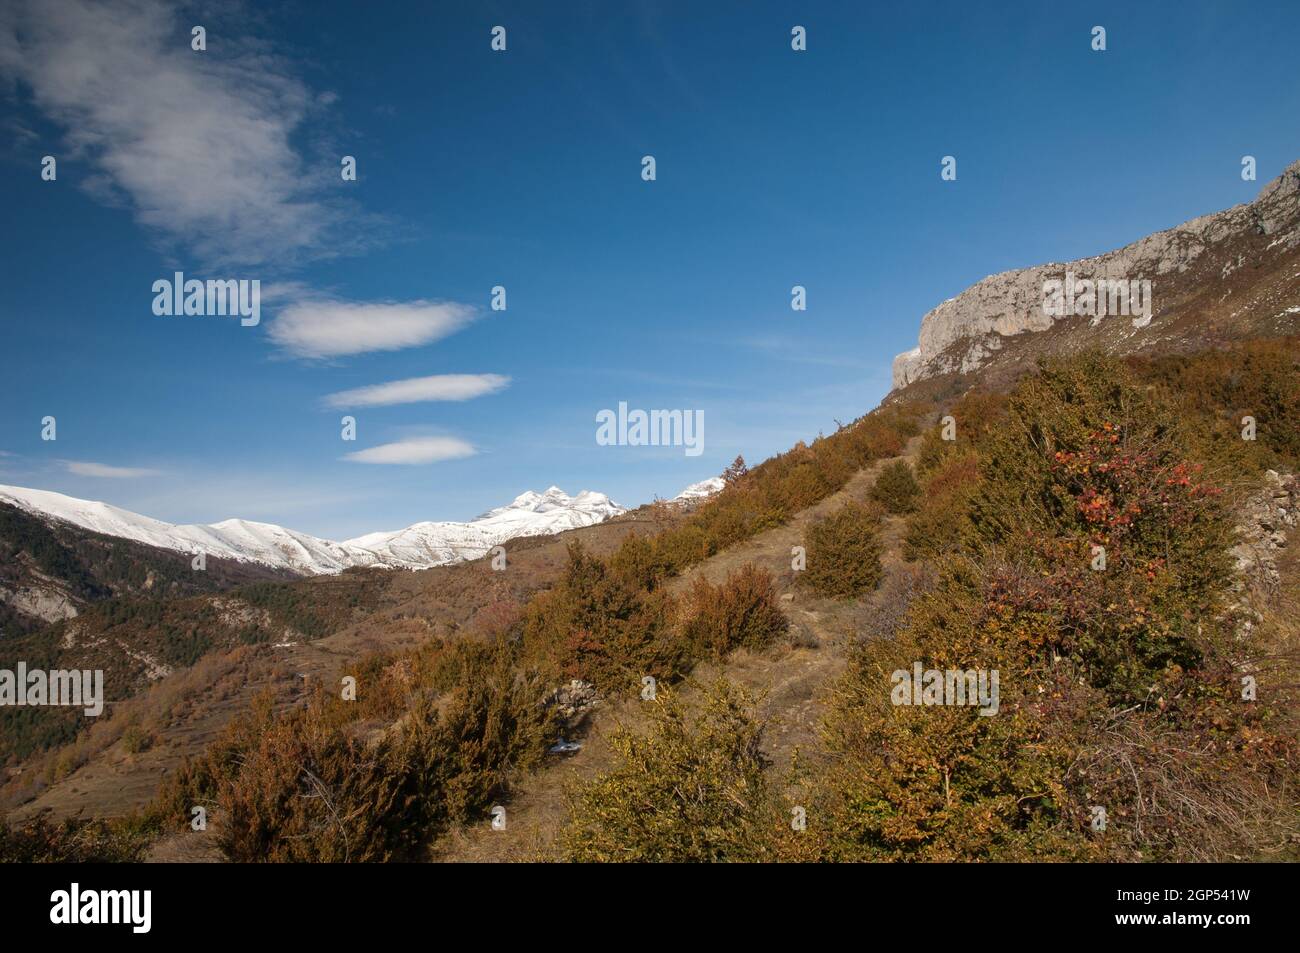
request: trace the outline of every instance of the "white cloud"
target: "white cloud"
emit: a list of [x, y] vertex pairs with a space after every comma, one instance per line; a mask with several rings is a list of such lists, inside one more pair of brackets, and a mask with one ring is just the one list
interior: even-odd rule
[[510, 377], [494, 374], [453, 374], [414, 378], [367, 386], [331, 394], [324, 399], [327, 406], [338, 408], [392, 405], [431, 401], [462, 401], [498, 392], [510, 384]]
[[357, 302], [321, 297], [309, 297], [290, 303], [281, 309], [269, 329], [270, 338], [293, 355], [311, 358], [329, 358], [375, 351], [389, 351], [428, 344], [450, 335], [472, 321], [476, 315], [474, 308], [453, 302], [414, 301], [410, 302]]
[[189, 21], [179, 18], [176, 7], [156, 0], [18, 0], [0, 5], [0, 73], [29, 90], [32, 103], [66, 130], [66, 147], [55, 154], [91, 161], [96, 174], [83, 183], [95, 193], [130, 206], [141, 224], [187, 245], [208, 265], [280, 263], [338, 253], [342, 206], [323, 198], [321, 179], [308, 174], [290, 139], [309, 115], [328, 104], [297, 79], [283, 60], [214, 19], [207, 21], [209, 49], [202, 53], [190, 50]]
[[473, 446], [457, 438], [443, 437], [422, 437], [407, 439], [370, 448], [345, 455], [344, 459], [352, 462], [372, 464], [423, 464], [472, 456], [477, 453]]
[[65, 461], [65, 465], [68, 471], [76, 475], [100, 478], [136, 478], [161, 475], [162, 471], [144, 468], [119, 467], [92, 462], [76, 461]]

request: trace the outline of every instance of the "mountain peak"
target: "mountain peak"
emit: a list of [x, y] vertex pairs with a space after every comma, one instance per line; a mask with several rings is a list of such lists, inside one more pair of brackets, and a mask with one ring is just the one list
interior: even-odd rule
[[721, 491], [726, 486], [725, 481], [720, 475], [690, 485], [683, 490], [668, 502], [692, 502], [709, 497]]

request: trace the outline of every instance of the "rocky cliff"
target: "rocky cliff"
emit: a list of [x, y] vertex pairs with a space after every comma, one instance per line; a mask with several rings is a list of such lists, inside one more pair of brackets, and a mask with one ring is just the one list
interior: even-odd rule
[[[1243, 317], [1256, 324], [1281, 317], [1294, 326], [1297, 312], [1285, 309], [1300, 299], [1300, 263], [1300, 164], [1299, 160], [1262, 188], [1255, 201], [1194, 219], [1102, 255], [1065, 263], [1052, 263], [991, 275], [930, 311], [922, 319], [918, 347], [893, 359], [894, 388], [943, 374], [965, 373], [990, 363], [1014, 338], [1051, 329], [1062, 323], [1094, 329], [1094, 345], [1128, 351], [1148, 346], [1180, 319], [1195, 315], [1203, 324]], [[1060, 308], [1060, 298], [1045, 290], [1067, 281], [1076, 292], [1087, 282], [1120, 282], [1149, 288], [1150, 322], [1135, 315], [1097, 315], [1104, 293], [1090, 306]]]

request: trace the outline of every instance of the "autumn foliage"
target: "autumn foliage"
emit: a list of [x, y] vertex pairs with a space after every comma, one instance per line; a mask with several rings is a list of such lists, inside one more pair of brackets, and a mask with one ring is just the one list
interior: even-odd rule
[[[868, 642], [855, 659], [824, 727], [830, 767], [819, 777], [817, 855], [830, 859], [1004, 860], [1197, 859], [1268, 853], [1287, 843], [1297, 798], [1288, 781], [1300, 763], [1294, 738], [1296, 698], [1277, 668], [1270, 703], [1242, 699], [1242, 674], [1259, 666], [1262, 653], [1231, 607], [1231, 518], [1221, 484], [1208, 473], [1215, 463], [1188, 456], [1188, 448], [1204, 444], [1203, 418], [1187, 414], [1174, 395], [1145, 386], [1133, 371], [1098, 356], [1045, 364], [1011, 393], [994, 424], [950, 448], [935, 447], [925, 472], [942, 494], [942, 507], [925, 503], [913, 518], [912, 551], [933, 561], [939, 580], [915, 600], [894, 640]], [[889, 697], [890, 674], [919, 660], [928, 668], [1001, 671], [999, 713], [986, 718], [969, 708], [896, 706]], [[1109, 818], [1103, 830], [1094, 825], [1098, 805]], [[930, 528], [942, 528], [940, 543], [927, 544]]]

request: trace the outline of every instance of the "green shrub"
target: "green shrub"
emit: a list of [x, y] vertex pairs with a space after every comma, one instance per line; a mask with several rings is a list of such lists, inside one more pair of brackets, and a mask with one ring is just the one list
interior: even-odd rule
[[916, 509], [908, 518], [903, 540], [903, 556], [910, 561], [932, 558], [959, 548], [967, 526], [967, 515], [970, 499], [979, 483], [979, 455], [968, 447], [966, 451], [949, 453], [926, 473], [924, 492]]
[[555, 681], [577, 679], [593, 682], [602, 692], [620, 692], [638, 684], [647, 672], [662, 680], [673, 680], [689, 669], [688, 648], [672, 629], [673, 602], [665, 592], [641, 589], [623, 573], [615, 572], [574, 542], [569, 549], [569, 561], [563, 576], [552, 589], [537, 596], [526, 607], [522, 632], [526, 658], [532, 666]]
[[799, 582], [821, 595], [839, 598], [858, 596], [874, 588], [882, 577], [881, 548], [877, 538], [878, 517], [872, 509], [850, 502], [836, 512], [813, 523], [806, 533], [806, 569], [799, 575]]
[[613, 768], [593, 780], [569, 789], [569, 823], [560, 837], [568, 860], [594, 862], [683, 862], [750, 861], [768, 858], [769, 830], [779, 821], [766, 783], [760, 746], [762, 730], [753, 711], [753, 701], [740, 689], [721, 679], [709, 689], [699, 711], [693, 715], [673, 692], [661, 690], [653, 704], [649, 729], [642, 735], [621, 726], [610, 739], [618, 761]]
[[655, 557], [655, 545], [643, 535], [630, 532], [609, 561], [609, 568], [625, 582], [629, 585], [640, 589], [651, 590], [658, 585], [662, 570]]
[[[1204, 622], [1220, 616], [1230, 572], [1231, 523], [1217, 488], [1206, 477], [1200, 465], [1186, 459], [1184, 425], [1175, 408], [1136, 381], [1115, 361], [1089, 354], [1069, 361], [1043, 363], [1038, 374], [1023, 381], [1008, 403], [1008, 426], [990, 435], [981, 448], [983, 477], [969, 504], [966, 543], [976, 555], [992, 547], [1015, 552], [1016, 560], [1027, 568], [1058, 579], [1054, 591], [1067, 615], [1064, 621], [1069, 637], [1061, 647], [1088, 667], [1090, 683], [1135, 700], [1145, 697], [1152, 675], [1170, 665], [1193, 667], [1198, 661], [1197, 634]], [[1093, 546], [1105, 548], [1107, 570], [1092, 572]]]
[[[999, 427], [1004, 416], [1006, 398], [1004, 394], [981, 392], [971, 390], [944, 410], [941, 418], [924, 431], [924, 438], [916, 460], [915, 470], [918, 477], [923, 477], [942, 463], [951, 454], [969, 452], [973, 445]], [[951, 440], [944, 439], [946, 429], [943, 420], [946, 416], [952, 418]]]
[[121, 739], [124, 750], [129, 754], [138, 754], [148, 750], [152, 746], [154, 739], [151, 732], [137, 724], [131, 724], [124, 731]]
[[879, 473], [870, 493], [870, 498], [884, 507], [889, 513], [896, 514], [911, 513], [915, 508], [920, 489], [909, 464], [903, 460], [897, 460], [885, 465]]

